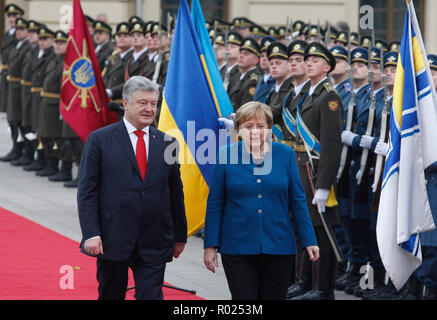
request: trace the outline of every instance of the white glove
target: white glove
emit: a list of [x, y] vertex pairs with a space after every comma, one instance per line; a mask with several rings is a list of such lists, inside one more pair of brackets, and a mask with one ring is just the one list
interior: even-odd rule
[[108, 89], [105, 89], [106, 92], [109, 98], [112, 98], [113, 94], [111, 90], [107, 88]]
[[33, 141], [37, 139], [37, 135], [35, 134], [36, 133], [30, 132], [25, 134], [25, 138], [30, 141]]
[[315, 192], [314, 199], [313, 197], [312, 203], [313, 205], [317, 205], [317, 206], [319, 213], [321, 213], [325, 212], [325, 207], [329, 196], [330, 190], [324, 189], [317, 189]]
[[360, 143], [360, 147], [368, 149], [371, 149], [371, 147], [374, 137], [366, 135], [363, 135], [361, 138]]
[[389, 148], [388, 144], [384, 142], [378, 142], [376, 145], [374, 152], [379, 155], [381, 155], [386, 156], [388, 152], [388, 148]]
[[230, 120], [235, 120], [235, 115], [237, 114], [234, 113], [230, 113], [232, 114], [229, 114], [226, 118]]
[[235, 129], [235, 125], [234, 121], [227, 118], [219, 118], [218, 121], [222, 122], [226, 128], [226, 129], [230, 130]]
[[351, 132], [352, 131], [346, 131], [346, 130], [341, 133], [341, 137], [342, 143], [348, 145], [348, 146], [352, 146], [353, 139], [358, 135]]

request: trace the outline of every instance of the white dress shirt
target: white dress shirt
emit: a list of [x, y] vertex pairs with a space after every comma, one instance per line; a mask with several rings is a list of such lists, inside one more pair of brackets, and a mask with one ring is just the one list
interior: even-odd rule
[[324, 77], [321, 81], [314, 86], [311, 86], [309, 90], [309, 96], [313, 96], [312, 95], [319, 84], [321, 83], [327, 79], [327, 77]]
[[144, 48], [144, 49], [138, 52], [134, 52], [133, 55], [131, 63], [134, 63], [147, 49], [147, 47]]
[[308, 80], [300, 84], [295, 86], [294, 89], [294, 97], [297, 97], [300, 93], [303, 88], [310, 80], [308, 78]]

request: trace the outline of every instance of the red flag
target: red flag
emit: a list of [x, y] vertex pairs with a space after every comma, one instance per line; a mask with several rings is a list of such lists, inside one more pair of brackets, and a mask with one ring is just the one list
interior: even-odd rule
[[85, 142], [89, 134], [93, 131], [107, 125], [118, 121], [118, 117], [114, 112], [107, 110], [106, 106], [109, 101], [105, 88], [95, 50], [79, 0], [74, 0], [73, 9], [73, 22], [69, 34], [67, 51], [65, 57], [61, 90], [60, 111], [63, 118], [82, 140]]

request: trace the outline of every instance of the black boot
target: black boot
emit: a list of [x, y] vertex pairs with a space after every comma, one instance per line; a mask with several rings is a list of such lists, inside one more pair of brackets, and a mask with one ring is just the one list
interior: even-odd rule
[[59, 161], [57, 157], [48, 157], [47, 161], [47, 165], [41, 170], [37, 171], [36, 174], [37, 176], [48, 177], [54, 175], [58, 172], [58, 165]]
[[437, 300], [437, 287], [425, 287], [424, 289], [423, 300]]
[[32, 163], [28, 165], [23, 167], [23, 170], [28, 171], [37, 171], [41, 170], [45, 167], [46, 163], [46, 159], [45, 157], [44, 150], [38, 150], [37, 153], [37, 159], [32, 162]]
[[400, 293], [396, 298], [395, 296], [394, 300], [420, 300], [422, 297], [423, 287], [422, 283], [418, 280], [414, 278], [412, 280], [411, 277], [408, 281], [400, 291]]
[[18, 160], [22, 155], [22, 151], [14, 142], [14, 145], [12, 149], [9, 153], [4, 156], [0, 158], [0, 161], [7, 162]]
[[331, 251], [320, 251], [320, 256], [318, 270], [318, 281], [317, 290], [312, 290], [303, 295], [294, 298], [291, 300], [335, 300], [334, 290], [335, 288], [336, 271], [337, 267], [337, 262], [335, 254]]
[[78, 188], [78, 178], [76, 178], [68, 182], [66, 182], [64, 183], [64, 187], [69, 188]]
[[355, 263], [350, 262], [349, 268], [346, 272], [345, 276], [336, 281], [336, 289], [339, 290], [345, 290], [345, 288], [350, 286], [355, 285], [359, 282], [360, 276], [359, 270], [361, 266]]
[[57, 173], [55, 175], [49, 176], [48, 180], [49, 179], [51, 181], [58, 182], [62, 182], [71, 181], [72, 179], [72, 162], [70, 161], [62, 161], [61, 170]]
[[309, 255], [305, 249], [301, 257], [301, 262], [300, 267], [298, 271], [300, 279], [294, 284], [289, 287], [287, 291], [287, 299], [291, 299], [304, 294], [312, 289], [312, 263], [309, 258]]

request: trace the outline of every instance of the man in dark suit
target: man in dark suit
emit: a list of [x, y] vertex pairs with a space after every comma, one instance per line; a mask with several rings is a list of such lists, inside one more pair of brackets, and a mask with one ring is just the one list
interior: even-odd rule
[[159, 90], [156, 84], [141, 76], [134, 76], [127, 81], [123, 90], [123, 105], [126, 111], [123, 120], [95, 131], [89, 135], [82, 157], [79, 176], [78, 203], [80, 223], [83, 235], [81, 246], [86, 253], [97, 256], [97, 278], [99, 282], [99, 299], [124, 299], [127, 287], [129, 266], [133, 271], [136, 291], [135, 295], [136, 299], [163, 299], [162, 288], [166, 263], [179, 256], [183, 250], [187, 239], [187, 226], [185, 214], [183, 188], [180, 176], [179, 165], [172, 159], [177, 159], [177, 155], [167, 150], [177, 150], [177, 141], [151, 126], [156, 116]]

